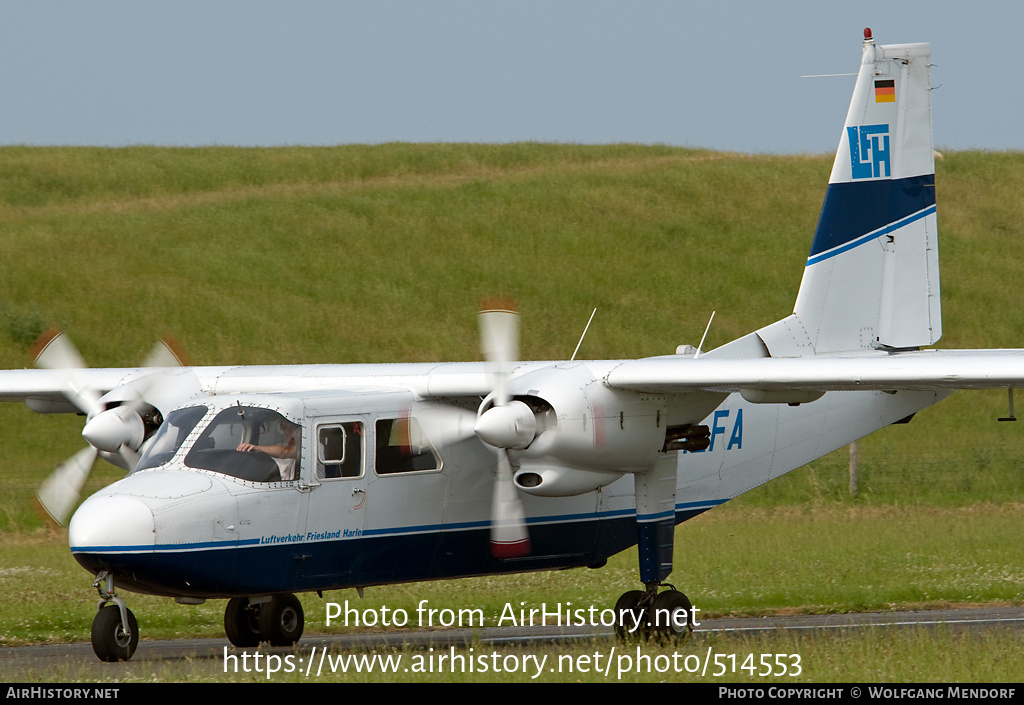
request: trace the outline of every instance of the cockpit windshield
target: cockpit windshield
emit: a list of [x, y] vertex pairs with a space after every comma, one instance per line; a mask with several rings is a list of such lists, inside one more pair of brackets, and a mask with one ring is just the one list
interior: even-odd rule
[[[291, 481], [297, 479], [301, 444], [301, 427], [272, 409], [237, 405], [221, 411], [210, 422], [189, 449], [183, 463], [188, 467], [213, 471], [255, 482]], [[199, 405], [170, 412], [148, 445], [137, 466], [136, 471], [158, 467], [172, 460], [209, 411], [208, 407]]]
[[210, 470], [253, 482], [291, 481], [297, 479], [299, 463], [300, 426], [289, 421], [276, 411], [264, 408], [238, 405], [224, 410], [215, 416], [193, 445], [184, 460], [185, 465], [192, 468]]
[[176, 454], [187, 437], [199, 422], [208, 412], [208, 408], [204, 406], [196, 406], [175, 410], [168, 414], [163, 423], [156, 432], [136, 467], [135, 471], [158, 467], [170, 461]]

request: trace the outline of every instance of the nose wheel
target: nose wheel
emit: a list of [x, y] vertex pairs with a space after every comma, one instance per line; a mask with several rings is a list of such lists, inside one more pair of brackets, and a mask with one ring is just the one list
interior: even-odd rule
[[260, 598], [236, 597], [229, 600], [225, 612], [224, 624], [228, 639], [234, 646], [244, 648], [257, 646], [263, 642], [267, 642], [272, 646], [291, 646], [301, 638], [304, 627], [304, 613], [300, 602], [294, 594], [284, 594]]
[[107, 571], [101, 571], [93, 583], [99, 593], [100, 597], [91, 630], [91, 642], [95, 653], [100, 660], [107, 662], [126, 661], [130, 659], [137, 649], [139, 638], [138, 624], [134, 615], [126, 606], [123, 600], [114, 593], [114, 576]]
[[112, 604], [101, 607], [98, 611], [92, 625], [91, 640], [94, 651], [99, 659], [106, 662], [128, 661], [137, 649], [139, 637], [137, 621], [132, 611], [125, 608], [126, 616], [121, 615], [121, 606]]

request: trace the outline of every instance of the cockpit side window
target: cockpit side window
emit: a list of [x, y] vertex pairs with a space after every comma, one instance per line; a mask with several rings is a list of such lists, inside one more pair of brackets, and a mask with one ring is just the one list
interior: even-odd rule
[[177, 453], [186, 438], [208, 411], [207, 406], [195, 406], [175, 410], [169, 413], [149, 443], [134, 471], [158, 467], [170, 461]]
[[318, 427], [318, 444], [317, 479], [350, 478], [362, 476], [363, 439], [363, 424], [358, 422], [348, 422]]
[[438, 470], [441, 466], [440, 458], [423, 433], [415, 419], [410, 417], [391, 419], [380, 419], [376, 422], [375, 469], [378, 475]]
[[187, 467], [210, 470], [253, 482], [291, 481], [297, 479], [301, 444], [301, 428], [272, 409], [238, 406], [223, 410], [214, 418], [196, 441], [184, 461]]

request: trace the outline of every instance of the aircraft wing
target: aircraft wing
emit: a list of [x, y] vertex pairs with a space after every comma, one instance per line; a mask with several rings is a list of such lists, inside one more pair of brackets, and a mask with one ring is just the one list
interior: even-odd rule
[[683, 355], [664, 356], [623, 362], [606, 374], [605, 383], [615, 388], [652, 393], [667, 393], [693, 391], [736, 392], [753, 389], [758, 390], [844, 391], [855, 390], [940, 390], [1006, 388], [1024, 385], [1024, 349], [1000, 349], [996, 350], [930, 350], [889, 353], [883, 352], [843, 356], [788, 358], [724, 359], [708, 357], [694, 359]]
[[[71, 389], [72, 383], [70, 370], [53, 369], [0, 370], [0, 401], [22, 401], [30, 399], [44, 400], [57, 402], [66, 400], [65, 391]], [[150, 369], [98, 368], [74, 371], [74, 375], [87, 381], [89, 387], [104, 392], [117, 388], [134, 379], [154, 371]]]
[[79, 410], [67, 400], [78, 390], [87, 389], [99, 396], [142, 379], [156, 372], [172, 378], [194, 373], [196, 382], [185, 389], [188, 394], [288, 393], [300, 391], [363, 388], [383, 388], [406, 389], [424, 397], [467, 397], [484, 396], [491, 390], [490, 381], [482, 363], [413, 363], [405, 364], [240, 366], [234, 367], [33, 369], [0, 370], [0, 401], [27, 401], [36, 411], [73, 413]]

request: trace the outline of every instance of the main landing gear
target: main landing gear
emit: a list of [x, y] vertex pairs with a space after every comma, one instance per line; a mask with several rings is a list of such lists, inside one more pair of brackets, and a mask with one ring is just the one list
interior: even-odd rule
[[[637, 536], [639, 575], [646, 589], [626, 592], [618, 600], [615, 607], [617, 619], [616, 631], [620, 637], [656, 638], [660, 640], [677, 641], [684, 639], [691, 633], [696, 611], [686, 596], [664, 581], [672, 571], [676, 502], [677, 459], [675, 453], [668, 453], [649, 470], [634, 475], [636, 502]], [[690, 431], [680, 431], [680, 438]], [[669, 588], [659, 593], [659, 587]]]
[[[615, 611], [617, 619], [615, 628], [616, 634], [620, 639], [648, 639], [671, 643], [676, 643], [686, 640], [692, 632], [695, 612], [689, 599], [673, 586], [662, 583], [648, 583], [644, 591], [634, 590], [624, 593], [615, 604]], [[658, 593], [658, 589], [663, 586], [669, 587], [665, 591]]]
[[129, 660], [137, 648], [139, 637], [138, 626], [135, 616], [126, 606], [123, 600], [114, 593], [114, 575], [108, 571], [100, 571], [93, 584], [98, 590], [100, 598], [91, 631], [91, 640], [94, 651], [99, 659], [106, 662], [125, 661]]
[[224, 624], [228, 639], [236, 647], [255, 647], [266, 641], [272, 646], [291, 646], [301, 638], [304, 626], [304, 613], [300, 602], [296, 596], [290, 593], [260, 597], [237, 597], [230, 599], [225, 610]]

